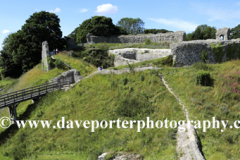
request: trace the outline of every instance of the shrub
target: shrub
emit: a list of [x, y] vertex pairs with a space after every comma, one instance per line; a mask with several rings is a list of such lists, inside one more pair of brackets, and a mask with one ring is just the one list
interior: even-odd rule
[[210, 86], [211, 85], [211, 81], [210, 74], [208, 71], [201, 70], [197, 72], [196, 81], [197, 86], [199, 84], [203, 86]]
[[125, 76], [122, 80], [123, 85], [126, 85], [128, 81], [128, 80]]
[[55, 67], [56, 67], [60, 69], [65, 69], [65, 64], [64, 66], [63, 62], [58, 59], [56, 59], [55, 63], [54, 61]]
[[145, 39], [144, 43], [146, 44], [144, 45], [148, 45], [152, 43], [150, 39]]
[[207, 63], [206, 62], [208, 59], [208, 55], [207, 51], [203, 50], [202, 52], [201, 59], [203, 63]]

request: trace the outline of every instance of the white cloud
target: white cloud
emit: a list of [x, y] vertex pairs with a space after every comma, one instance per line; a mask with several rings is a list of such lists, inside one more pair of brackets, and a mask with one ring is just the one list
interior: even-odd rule
[[84, 8], [82, 8], [82, 10], [81, 8], [79, 12], [84, 13], [82, 12], [87, 12], [88, 10]]
[[196, 3], [192, 3], [194, 10], [198, 10], [197, 11], [200, 15], [204, 15], [208, 16], [208, 21], [212, 21], [219, 20], [226, 22], [230, 22], [234, 21], [238, 22], [240, 18], [240, 12], [239, 5], [240, 7], [240, 2], [236, 2], [235, 4], [229, 4], [227, 7], [222, 5], [216, 4], [210, 4]]
[[96, 13], [104, 15], [105, 14], [115, 14], [118, 10], [117, 6], [113, 6], [112, 4], [102, 4], [104, 5], [100, 5], [98, 6], [96, 12], [95, 10]]
[[4, 30], [3, 29], [2, 34], [6, 34], [11, 32], [8, 30]]
[[48, 12], [53, 13], [57, 13], [61, 11], [61, 9], [59, 8], [54, 9], [56, 10], [51, 10]]
[[171, 19], [171, 20], [159, 18], [158, 19], [150, 18], [148, 19], [154, 21], [155, 21], [155, 22], [169, 26], [171, 26], [180, 30], [187, 31], [194, 31], [198, 25], [198, 24], [193, 23], [177, 19]]

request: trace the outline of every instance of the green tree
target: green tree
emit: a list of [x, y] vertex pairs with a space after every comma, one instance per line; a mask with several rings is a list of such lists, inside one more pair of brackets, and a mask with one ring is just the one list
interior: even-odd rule
[[235, 27], [230, 30], [230, 38], [233, 39], [240, 38], [240, 23], [239, 25]]
[[144, 34], [148, 34], [153, 33], [151, 34], [164, 33], [171, 32], [173, 31], [169, 31], [165, 29], [145, 29], [144, 32]]
[[123, 29], [116, 26], [112, 23], [112, 20], [113, 19], [102, 16], [95, 16], [91, 18], [84, 21], [78, 28], [77, 35], [76, 40], [77, 38], [77, 43], [86, 43], [87, 41], [86, 36], [88, 33], [92, 33], [94, 35], [99, 36], [103, 36], [107, 37], [111, 35], [115, 35], [126, 34], [126, 33]]
[[117, 26], [119, 26], [123, 28], [125, 31], [126, 29], [127, 34], [139, 34], [144, 33], [144, 22], [139, 18], [134, 19], [132, 18], [122, 18], [119, 22], [118, 20]]
[[216, 29], [215, 27], [211, 27], [206, 25], [199, 25], [192, 34], [192, 35], [189, 35], [188, 38], [191, 38], [190, 36], [193, 36], [191, 37], [193, 38], [188, 40], [191, 40], [206, 39], [215, 39], [216, 37], [215, 32], [216, 34]]
[[0, 65], [4, 68], [3, 73], [12, 77], [16, 77], [11, 72], [12, 69], [6, 68], [7, 59], [11, 59], [11, 62], [13, 62], [15, 67], [20, 66], [21, 69], [17, 68], [17, 70], [22, 71], [19, 73], [25, 72], [40, 62], [41, 58], [41, 54], [42, 44], [43, 41], [48, 41], [49, 47], [51, 51], [56, 48], [61, 49], [65, 41], [62, 38], [62, 34], [59, 23], [60, 21], [58, 17], [53, 13], [43, 11], [41, 12], [35, 13], [32, 15], [30, 17], [22, 27], [23, 28], [10, 36], [8, 42], [3, 45], [9, 48], [9, 49], [4, 50], [3, 53], [9, 56], [2, 57], [1, 63]]
[[71, 32], [68, 36], [68, 37], [72, 37], [76, 43], [77, 37], [76, 39], [78, 30], [79, 27], [77, 27], [74, 29], [75, 30]]

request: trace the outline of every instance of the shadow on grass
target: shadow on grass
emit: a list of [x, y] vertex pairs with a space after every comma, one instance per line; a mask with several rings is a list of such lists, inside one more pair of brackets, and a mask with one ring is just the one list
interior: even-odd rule
[[[7, 139], [13, 136], [17, 133], [19, 129], [17, 125], [13, 124], [8, 128], [4, 130], [4, 131], [0, 133], [0, 145], [1, 145], [7, 141]], [[28, 105], [28, 106], [25, 112], [18, 117], [19, 120], [27, 120], [30, 116], [31, 113], [33, 113], [31, 112], [35, 110], [37, 103], [32, 104]]]

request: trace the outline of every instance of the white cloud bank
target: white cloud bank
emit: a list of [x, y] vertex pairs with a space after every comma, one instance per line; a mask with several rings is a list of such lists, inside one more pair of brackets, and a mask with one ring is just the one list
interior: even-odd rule
[[82, 9], [81, 8], [79, 12], [83, 13], [89, 11], [87, 9], [83, 8]]
[[148, 19], [156, 22], [162, 24], [169, 26], [171, 26], [177, 29], [185, 31], [193, 31], [197, 28], [198, 24], [193, 23], [177, 19], [164, 19], [160, 18], [156, 19], [152, 18], [148, 18]]
[[3, 29], [2, 34], [6, 34], [11, 32], [8, 30], [4, 30]]
[[57, 13], [61, 11], [61, 9], [59, 8], [54, 9], [56, 10], [51, 10], [48, 12], [53, 13]]
[[113, 14], [117, 13], [118, 9], [117, 6], [113, 6], [112, 4], [102, 4], [104, 5], [100, 5], [98, 6], [96, 11], [95, 12], [99, 14], [105, 15], [106, 14]]

